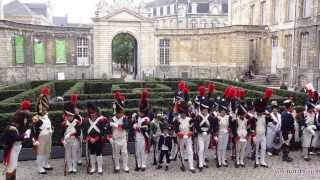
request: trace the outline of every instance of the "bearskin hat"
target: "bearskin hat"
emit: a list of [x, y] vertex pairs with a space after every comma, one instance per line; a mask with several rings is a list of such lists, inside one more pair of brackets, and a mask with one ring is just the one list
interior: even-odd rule
[[47, 110], [48, 112], [49, 108], [49, 101], [48, 96], [50, 91], [48, 87], [45, 87], [41, 89], [41, 93], [38, 98], [37, 100], [36, 109], [37, 113], [41, 115], [44, 115]]
[[29, 110], [31, 106], [31, 102], [28, 100], [23, 100], [20, 104], [20, 110], [25, 111]]
[[229, 106], [227, 101], [225, 100], [227, 99], [222, 98], [221, 100], [220, 98], [219, 105], [219, 111], [223, 111], [223, 110], [227, 112], [229, 111], [228, 105]]
[[123, 111], [124, 109], [125, 97], [121, 95], [120, 91], [116, 90], [118, 91], [115, 91], [114, 96], [114, 100], [113, 105], [114, 113], [118, 113]]
[[75, 114], [75, 108], [74, 104], [70, 102], [71, 103], [67, 103], [64, 108], [64, 112], [67, 116], [68, 115], [74, 116]]
[[88, 102], [87, 104], [87, 108], [88, 114], [95, 114], [99, 112], [99, 110], [97, 106], [94, 102]]
[[149, 112], [149, 103], [148, 99], [149, 93], [147, 90], [148, 89], [143, 89], [145, 90], [142, 90], [140, 94], [140, 98], [139, 111], [145, 114], [146, 116]]
[[313, 110], [315, 107], [315, 105], [313, 103], [309, 101], [309, 102], [306, 103], [307, 109], [307, 111]]
[[241, 116], [241, 115], [245, 115], [247, 113], [247, 109], [245, 108], [245, 104], [241, 103], [240, 103], [237, 110], [237, 114]]
[[256, 98], [256, 100], [254, 102], [254, 106], [257, 113], [264, 113], [266, 111], [267, 103], [266, 99], [262, 98]]
[[212, 104], [209, 99], [210, 98], [206, 97], [200, 101], [200, 109], [209, 109], [207, 110], [211, 109]]

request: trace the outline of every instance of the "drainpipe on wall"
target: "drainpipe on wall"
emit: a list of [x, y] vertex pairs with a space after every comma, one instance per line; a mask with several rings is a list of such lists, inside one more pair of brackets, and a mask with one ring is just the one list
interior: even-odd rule
[[[290, 86], [293, 88], [295, 84], [294, 81], [295, 81], [294, 74], [294, 67], [296, 67], [296, 65], [294, 61], [295, 50], [295, 46], [296, 32], [295, 34], [296, 29], [296, 25], [297, 11], [297, 0], [295, 0], [295, 4], [294, 21], [293, 31], [292, 42], [292, 50], [291, 55], [290, 72]], [[299, 58], [298, 56], [297, 58]]]

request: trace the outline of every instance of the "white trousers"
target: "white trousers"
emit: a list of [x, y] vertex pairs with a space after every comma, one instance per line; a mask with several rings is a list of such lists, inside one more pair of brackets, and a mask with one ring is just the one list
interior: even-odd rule
[[[180, 151], [183, 152], [182, 149], [183, 151], [185, 146], [186, 147], [187, 157], [188, 157], [189, 169], [193, 170], [194, 169], [193, 160], [193, 156], [192, 141], [191, 137], [187, 138], [182, 138], [178, 139], [179, 143]], [[183, 159], [185, 159], [185, 154], [183, 153], [181, 153]]]
[[221, 165], [226, 163], [226, 154], [227, 146], [229, 138], [229, 134], [227, 133], [220, 133], [218, 137], [217, 152], [218, 160], [218, 164]]
[[136, 157], [137, 159], [138, 168], [146, 168], [146, 164], [147, 154], [145, 150], [146, 145], [145, 143], [145, 139], [141, 139], [139, 138], [135, 140]]
[[273, 127], [268, 126], [267, 129], [266, 143], [266, 147], [269, 149], [273, 148], [273, 142], [275, 138], [277, 130]]
[[236, 144], [236, 158], [237, 164], [245, 165], [244, 164], [244, 159], [246, 155], [246, 151], [247, 141], [237, 141]]
[[127, 142], [127, 138], [125, 137], [117, 139], [114, 139], [112, 146], [113, 154], [113, 156], [115, 165], [115, 169], [118, 170], [120, 170], [120, 157], [122, 158], [123, 166], [124, 170], [127, 171], [129, 170], [128, 165], [128, 157]]
[[7, 173], [12, 173], [16, 170], [18, 163], [18, 158], [22, 147], [21, 142], [15, 142], [12, 147], [10, 155], [9, 163], [6, 170]]
[[81, 162], [82, 162], [82, 148], [83, 136], [81, 131], [81, 134], [79, 138], [79, 145], [77, 153], [77, 158], [78, 160], [76, 161]]
[[69, 171], [74, 170], [76, 170], [78, 158], [79, 144], [79, 140], [74, 137], [72, 137], [66, 140], [65, 149], [65, 156], [67, 163], [68, 169]]
[[170, 160], [172, 160], [176, 157], [177, 151], [178, 148], [176, 147], [178, 147], [176, 143], [173, 141], [172, 142], [172, 148], [170, 154]]
[[199, 166], [200, 168], [206, 165], [205, 159], [208, 152], [209, 145], [210, 141], [210, 136], [209, 134], [203, 135], [204, 134], [199, 134], [197, 140], [198, 138], [198, 148], [199, 152], [198, 150], [199, 162]]
[[315, 134], [312, 141], [312, 147], [316, 148], [320, 148], [320, 131], [315, 131]]
[[260, 154], [260, 162], [261, 164], [265, 164], [265, 160], [266, 148], [266, 136], [264, 135], [257, 135], [255, 138], [255, 159], [257, 164], [259, 164], [259, 147], [261, 147]]
[[307, 128], [304, 128], [302, 138], [302, 146], [303, 148], [307, 148], [311, 147], [311, 143], [313, 135], [309, 132]]

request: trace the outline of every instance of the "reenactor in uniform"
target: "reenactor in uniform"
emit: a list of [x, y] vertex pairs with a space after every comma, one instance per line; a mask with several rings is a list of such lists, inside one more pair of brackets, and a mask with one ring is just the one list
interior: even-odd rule
[[107, 130], [107, 126], [108, 122], [107, 118], [101, 115], [98, 108], [95, 103], [91, 102], [87, 102], [87, 108], [88, 114], [86, 118], [83, 123], [84, 133], [84, 137], [88, 147], [87, 152], [88, 150], [90, 155], [89, 159], [91, 163], [86, 165], [90, 167], [89, 174], [94, 174], [96, 171], [96, 163], [98, 167], [97, 173], [102, 174], [103, 172], [102, 165], [103, 167], [103, 158], [102, 153], [105, 137]]
[[121, 95], [119, 91], [116, 91], [114, 97], [115, 101], [113, 103], [113, 107], [115, 114], [112, 118], [110, 122], [111, 131], [112, 135], [112, 150], [115, 166], [114, 172], [116, 173], [120, 172], [120, 157], [121, 155], [123, 166], [123, 168], [126, 173], [129, 173], [128, 160], [128, 152], [127, 148], [128, 136], [127, 130], [129, 129], [129, 122], [127, 117], [124, 113], [125, 97]]
[[214, 117], [209, 113], [209, 109], [211, 109], [211, 102], [210, 102], [208, 97], [204, 97], [206, 98], [200, 100], [200, 113], [196, 116], [194, 124], [197, 132], [198, 147], [199, 149], [198, 153], [199, 157], [199, 170], [202, 171], [203, 167], [209, 168], [205, 160], [207, 156], [209, 148], [210, 138], [211, 140], [211, 135], [213, 131], [213, 125]]
[[[265, 163], [266, 145], [266, 135], [267, 125], [268, 123], [274, 121], [270, 118], [270, 114], [266, 112], [266, 109], [268, 102], [272, 95], [272, 89], [268, 88], [266, 88], [263, 98], [257, 98], [254, 103], [256, 113], [252, 119], [251, 124], [251, 132], [253, 137], [253, 141], [255, 145], [255, 163], [254, 167], [257, 168], [259, 165], [265, 168], [268, 168], [268, 166], [266, 162]], [[260, 150], [260, 155], [259, 153]]]
[[20, 109], [14, 114], [8, 126], [4, 131], [2, 138], [1, 136], [1, 141], [4, 145], [4, 152], [3, 157], [4, 171], [5, 179], [8, 180], [16, 180], [16, 172], [18, 163], [18, 159], [22, 146], [23, 141], [30, 138], [31, 130], [27, 128], [29, 128], [31, 121], [31, 115], [29, 111], [31, 105], [30, 101], [26, 100], [22, 101], [20, 105]]
[[221, 98], [219, 104], [219, 111], [214, 121], [213, 128], [214, 140], [219, 143], [217, 143], [217, 167], [220, 168], [221, 166], [228, 167], [226, 156], [227, 147], [229, 140], [229, 135], [231, 124], [232, 117], [229, 115], [228, 102], [223, 98]]
[[284, 161], [290, 162], [293, 160], [290, 156], [289, 158], [289, 151], [290, 141], [292, 140], [293, 136], [295, 133], [295, 122], [293, 114], [293, 104], [292, 100], [288, 99], [283, 102], [285, 108], [281, 115], [281, 131], [283, 144], [282, 146], [282, 150], [283, 154], [282, 159]]
[[246, 107], [245, 109], [245, 104], [239, 104], [239, 106], [237, 110], [237, 117], [236, 119], [232, 121], [232, 130], [235, 136], [236, 148], [236, 159], [235, 166], [237, 169], [240, 165], [240, 167], [245, 167], [244, 158], [245, 160], [246, 154], [246, 149], [249, 135], [248, 130], [250, 126], [249, 127], [250, 119], [250, 114], [249, 116]]
[[81, 131], [81, 121], [76, 118], [75, 108], [74, 103], [70, 102], [65, 106], [63, 117], [62, 127], [64, 132], [63, 137], [61, 141], [65, 148], [65, 157], [68, 170], [68, 173], [76, 173], [77, 171], [77, 162], [79, 157], [78, 153], [80, 148], [79, 144], [82, 143], [79, 139]]
[[147, 156], [150, 150], [150, 137], [149, 133], [150, 127], [150, 119], [148, 116], [150, 108], [150, 105], [148, 99], [147, 99], [149, 95], [148, 91], [145, 88], [141, 93], [140, 97], [139, 112], [139, 116], [135, 123], [134, 122], [133, 128], [135, 131], [135, 137], [136, 161], [137, 166], [135, 170], [138, 171], [140, 170], [144, 172], [146, 168], [146, 164]]
[[315, 114], [314, 110], [315, 106], [312, 102], [308, 101], [306, 105], [307, 109], [305, 113], [304, 111], [304, 119], [301, 123], [302, 130], [303, 132], [302, 136], [302, 140], [303, 156], [305, 161], [310, 161], [309, 152], [309, 148], [311, 147], [312, 139], [315, 134], [315, 130], [317, 129], [315, 123]]
[[52, 139], [53, 129], [48, 115], [49, 105], [49, 89], [48, 87], [44, 87], [41, 91], [41, 93], [37, 100], [37, 102], [36, 109], [37, 113], [33, 118], [32, 139], [33, 145], [36, 150], [37, 156], [36, 163], [37, 161], [38, 170], [40, 174], [47, 174], [47, 170], [51, 170], [54, 169], [50, 166], [49, 162], [49, 158], [51, 153]]

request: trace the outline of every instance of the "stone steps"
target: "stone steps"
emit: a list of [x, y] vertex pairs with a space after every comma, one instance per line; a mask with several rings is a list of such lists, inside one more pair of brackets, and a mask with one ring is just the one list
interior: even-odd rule
[[[255, 74], [254, 79], [252, 79], [246, 80], [246, 83], [256, 85], [272, 86], [276, 87], [280, 86], [281, 82], [281, 79], [276, 75], [271, 74], [271, 75], [256, 75]], [[270, 83], [267, 83], [266, 80], [268, 76], [269, 76]]]

